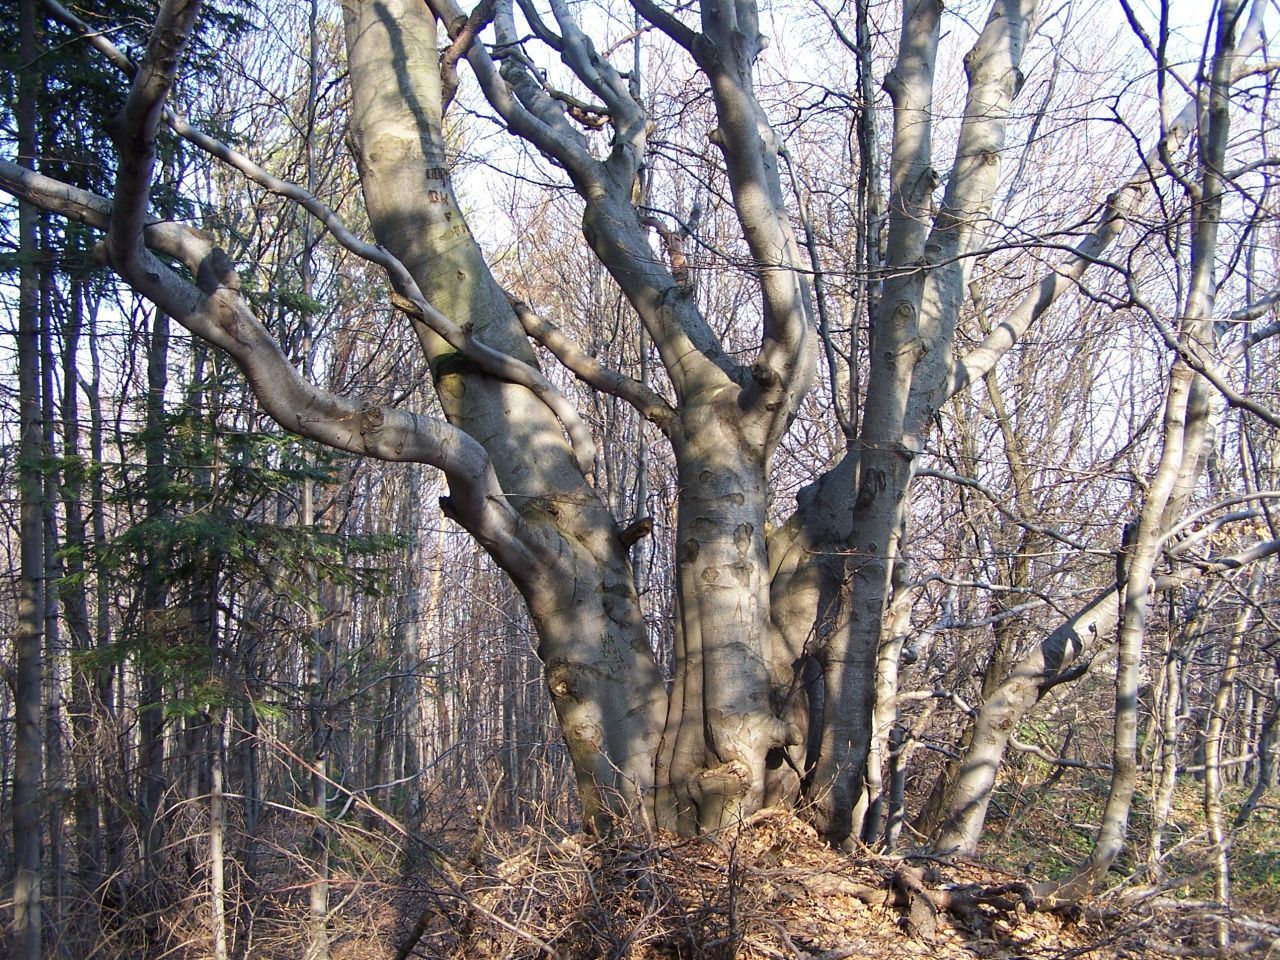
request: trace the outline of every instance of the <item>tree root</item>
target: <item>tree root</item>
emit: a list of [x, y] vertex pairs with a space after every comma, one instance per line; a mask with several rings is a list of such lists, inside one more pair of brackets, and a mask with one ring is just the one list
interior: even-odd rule
[[[1079, 917], [1080, 909], [1078, 903], [1037, 899], [1031, 885], [1022, 881], [991, 885], [969, 884], [935, 888], [926, 872], [903, 863], [896, 863], [882, 886], [858, 883], [835, 871], [792, 873], [789, 878], [811, 896], [843, 895], [857, 899], [870, 907], [892, 906], [902, 912], [903, 925], [908, 933], [920, 939], [931, 940], [937, 936], [938, 915], [947, 912], [973, 931], [986, 931], [995, 915], [1013, 915], [1021, 908], [1028, 913], [1038, 912], [1054, 914], [1070, 922]], [[772, 872], [751, 871], [762, 878], [783, 879], [783, 875]]]

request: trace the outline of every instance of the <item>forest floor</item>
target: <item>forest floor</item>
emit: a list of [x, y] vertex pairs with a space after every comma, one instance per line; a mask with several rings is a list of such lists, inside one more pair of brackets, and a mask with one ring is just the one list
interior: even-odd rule
[[[921, 855], [843, 854], [832, 850], [794, 813], [765, 811], [734, 834], [693, 840], [635, 835], [599, 841], [568, 832], [546, 815], [520, 830], [501, 830], [457, 804], [434, 807], [436, 822], [406, 833], [388, 830], [386, 818], [336, 822], [331, 837], [329, 924], [332, 960], [542, 958], [656, 960], [906, 960], [910, 958], [1036, 960], [1238, 956], [1280, 959], [1280, 807], [1263, 804], [1234, 839], [1234, 911], [1212, 904], [1212, 875], [1194, 783], [1180, 790], [1166, 835], [1166, 879], [1158, 890], [1142, 889], [1142, 849], [1121, 860], [1112, 892], [1082, 903], [1058, 904], [1036, 895], [1036, 881], [1059, 878], [1087, 849], [1099, 794], [1084, 784], [1028, 804], [1003, 785], [986, 839], [983, 864], [951, 863]], [[290, 818], [281, 818], [261, 834], [253, 895], [232, 873], [229, 910], [232, 956], [266, 960], [302, 957], [306, 954], [309, 836]], [[210, 921], [204, 884], [195, 885], [183, 903], [132, 916], [91, 957], [208, 958]], [[1142, 841], [1147, 825], [1139, 808], [1130, 835]], [[1214, 938], [1226, 922], [1231, 949], [1219, 952]]]
[[[823, 844], [800, 818], [782, 812], [759, 815], [733, 838], [690, 840], [633, 838], [594, 844], [577, 835], [553, 839], [546, 830], [487, 835], [472, 843], [465, 867], [440, 867], [420, 895], [387, 902], [385, 934], [404, 957], [623, 958], [650, 960], [703, 957], [748, 960], [905, 960], [912, 957], [1025, 960], [1220, 955], [1213, 945], [1219, 912], [1187, 884], [1140, 896], [1119, 892], [1080, 904], [1058, 904], [1035, 897], [1032, 877], [1001, 866], [945, 863], [925, 857], [839, 854]], [[1280, 919], [1273, 909], [1280, 891], [1264, 874], [1231, 918], [1232, 955], [1280, 958]], [[335, 949], [334, 960], [358, 960], [396, 955], [360, 936]], [[1022, 829], [1045, 827], [1031, 816]], [[1263, 856], [1280, 856], [1274, 847]]]

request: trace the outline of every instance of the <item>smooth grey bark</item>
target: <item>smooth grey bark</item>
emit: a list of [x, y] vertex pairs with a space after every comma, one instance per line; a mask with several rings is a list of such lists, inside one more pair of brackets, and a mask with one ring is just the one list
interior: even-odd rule
[[928, 234], [931, 194], [940, 179], [931, 162], [931, 104], [942, 4], [924, 0], [904, 6], [898, 60], [884, 84], [894, 103], [894, 125], [889, 172], [891, 184], [886, 267], [890, 272], [873, 322], [869, 377], [860, 438], [852, 525], [846, 542], [852, 557], [843, 572], [834, 628], [817, 653], [825, 687], [819, 751], [807, 785], [818, 829], [835, 843], [844, 843], [852, 830], [852, 810], [861, 790], [869, 746], [876, 657], [882, 614], [899, 530], [914, 456], [922, 451], [906, 444], [906, 409], [914, 365], [919, 358], [917, 328], [923, 277], [919, 268]]
[[[205, 238], [181, 227], [149, 224], [144, 207], [154, 164], [154, 138], [196, 6], [180, 3], [163, 6], [145, 62], [136, 70], [131, 95], [118, 125], [121, 160], [114, 204], [6, 167], [6, 180], [21, 192], [40, 193], [60, 211], [108, 229], [107, 254], [124, 279], [199, 335], [230, 352], [247, 375], [266, 412], [291, 429], [336, 447], [387, 459], [426, 462], [443, 467], [451, 480], [447, 507], [521, 584], [545, 636], [555, 636], [552, 686], [575, 753], [589, 816], [606, 808], [602, 791], [634, 802], [652, 783], [651, 746], [657, 735], [655, 724], [609, 723], [608, 755], [595, 735], [606, 730], [590, 716], [602, 702], [614, 719], [660, 708], [661, 688], [641, 625], [611, 600], [630, 591], [626, 559], [613, 525], [579, 475], [565, 474], [563, 465], [577, 466], [554, 421], [530, 395], [479, 380], [467, 401], [459, 365], [436, 372], [454, 416], [471, 417], [476, 433], [511, 454], [497, 461], [521, 488], [521, 506], [538, 508], [544, 502], [525, 493], [540, 484], [553, 506], [529, 523], [505, 499], [487, 453], [471, 436], [445, 424], [382, 407], [352, 403], [319, 390], [299, 377], [241, 299], [232, 266]], [[394, 141], [390, 151], [372, 158], [393, 193], [396, 174], [410, 169], [420, 178], [441, 168], [396, 164], [405, 158]], [[477, 334], [488, 328], [515, 339], [510, 310], [485, 271], [489, 300], [507, 313], [507, 323], [476, 323]], [[561, 538], [547, 516], [576, 501], [587, 504], [585, 523], [580, 510], [566, 510], [574, 537]], [[199, 283], [195, 287], [153, 256], [147, 242], [182, 262]], [[593, 617], [572, 616], [576, 594], [596, 597]], [[356, 31], [383, 44], [384, 64], [396, 80], [385, 29], [380, 32]], [[521, 428], [505, 435], [499, 427], [509, 411]], [[398, 234], [412, 252], [423, 253], [406, 228]], [[435, 25], [415, 7], [405, 15], [426, 22], [433, 39]], [[438, 278], [447, 294], [456, 282], [450, 270]], [[390, 209], [380, 225], [395, 227], [396, 210]], [[384, 92], [397, 87], [382, 85], [375, 69], [373, 88]], [[388, 118], [374, 109], [368, 117], [373, 125]], [[464, 260], [483, 266], [476, 253], [464, 253]], [[412, 111], [401, 110], [399, 119], [414, 123]], [[422, 204], [438, 203], [423, 189]], [[495, 402], [472, 404], [487, 394]]]
[[1161, 522], [1171, 489], [1183, 464], [1186, 430], [1186, 409], [1193, 373], [1184, 365], [1175, 365], [1166, 402], [1161, 460], [1139, 516], [1126, 572], [1117, 643], [1116, 698], [1111, 786], [1094, 852], [1066, 891], [1093, 889], [1100, 885], [1110, 866], [1123, 849], [1127, 833], [1128, 815], [1137, 782], [1138, 693], [1140, 664], [1154, 582], [1154, 567], [1159, 554]]
[[[105, 420], [101, 397], [101, 360], [96, 338], [96, 302], [88, 313], [90, 376], [77, 376], [87, 395], [90, 421], [89, 454], [91, 463], [102, 463], [105, 445]], [[117, 805], [107, 804], [102, 811], [103, 861], [103, 878], [114, 877], [123, 858], [124, 834], [121, 811]], [[115, 673], [110, 663], [99, 666], [92, 675], [91, 701], [95, 723], [102, 717], [111, 726], [117, 713], [115, 698]], [[101, 556], [107, 545], [105, 480], [101, 471], [93, 471], [90, 481], [92, 542], [95, 555]], [[93, 649], [104, 652], [112, 641], [109, 605], [98, 603], [93, 625]], [[104, 758], [103, 778], [117, 789], [123, 788], [129, 763], [126, 759], [126, 748], [122, 744], [114, 757]], [[111, 578], [104, 565], [97, 565], [94, 587], [97, 596], [107, 596]]]
[[[753, 4], [706, 5], [700, 35], [646, 5], [637, 5], [688, 50], [710, 80], [720, 123], [712, 138], [724, 154], [735, 208], [757, 265], [764, 308], [764, 332], [759, 354], [751, 369], [729, 362], [690, 295], [668, 268], [652, 259], [643, 218], [632, 204], [633, 185], [643, 154], [647, 120], [629, 85], [593, 49], [566, 6], [551, 4], [562, 39], [562, 60], [610, 108], [616, 135], [609, 157], [597, 160], [556, 103], [513, 58], [496, 67], [485, 49], [473, 46], [469, 56], [485, 94], [513, 131], [563, 163], [585, 203], [584, 234], [639, 315], [676, 390], [679, 414], [667, 417], [635, 389], [615, 391], [665, 430], [675, 450], [682, 491], [677, 520], [678, 583], [675, 674], [657, 766], [656, 822], [683, 832], [717, 827], [759, 807], [766, 797], [770, 754], [797, 740], [798, 734], [772, 707], [776, 685], [790, 680], [790, 664], [778, 669], [764, 528], [769, 456], [811, 382], [814, 351], [806, 286], [797, 271], [801, 252], [791, 232], [778, 176], [779, 143], [754, 96], [751, 71], [761, 43]], [[545, 335], [540, 338], [579, 376], [606, 390], [613, 386], [592, 367]], [[499, 39], [515, 36], [509, 3], [494, 13]], [[443, 6], [438, 8], [448, 22], [455, 14]]]
[[[711, 81], [722, 121], [715, 138], [725, 152], [735, 203], [748, 243], [759, 265], [766, 324], [760, 354], [750, 369], [730, 362], [670, 271], [653, 262], [639, 217], [630, 203], [630, 188], [643, 153], [646, 119], [619, 76], [596, 58], [566, 8], [552, 8], [565, 39], [564, 60], [611, 108], [617, 134], [609, 158], [597, 161], [569, 126], [564, 113], [512, 59], [498, 70], [485, 49], [473, 43], [468, 55], [487, 95], [514, 130], [561, 161], [586, 201], [584, 229], [599, 255], [642, 317], [675, 386], [682, 411], [678, 422], [643, 392], [574, 360], [565, 360], [580, 376], [627, 399], [642, 398], [641, 411], [670, 432], [680, 460], [700, 483], [742, 498], [740, 516], [711, 516], [694, 505], [681, 521], [698, 535], [680, 541], [710, 548], [713, 559], [683, 579], [680, 670], [658, 766], [669, 775], [676, 759], [685, 767], [674, 778], [691, 806], [695, 792], [711, 791], [694, 820], [716, 826], [732, 811], [749, 810], [768, 791], [758, 785], [770, 751], [799, 744], [803, 730], [795, 717], [796, 663], [813, 663], [812, 657], [789, 657], [810, 630], [793, 618], [776, 616], [774, 600], [793, 605], [773, 581], [762, 591], [763, 535], [763, 483], [771, 451], [809, 382], [813, 350], [804, 285], [797, 273], [798, 249], [790, 231], [777, 174], [778, 142], [751, 91], [751, 66], [761, 44], [753, 5], [705, 9], [701, 35], [645, 4], [640, 9], [691, 52]], [[149, 173], [146, 144], [124, 167], [118, 196], [128, 209], [125, 217], [112, 215], [112, 245], [119, 268], [140, 290], [173, 303], [179, 319], [232, 350], [264, 400], [264, 406], [288, 425], [346, 448], [394, 458], [422, 456], [451, 470], [451, 508], [520, 584], [540, 629], [551, 682], [588, 801], [606, 768], [649, 767], [645, 749], [635, 750], [623, 764], [604, 759], [599, 740], [620, 724], [595, 722], [612, 713], [596, 691], [583, 691], [586, 708], [571, 704], [576, 687], [563, 681], [554, 653], [568, 635], [581, 639], [583, 619], [560, 616], [563, 585], [605, 581], [606, 590], [624, 598], [612, 607], [632, 651], [639, 652], [634, 586], [612, 543], [612, 517], [583, 517], [583, 510], [552, 509], [555, 520], [534, 516], [535, 500], [521, 501], [518, 511], [506, 512], [500, 488], [545, 481], [541, 493], [582, 492], [557, 423], [543, 405], [510, 383], [485, 381], [464, 368], [467, 360], [437, 341], [438, 327], [418, 327], [451, 418], [485, 443], [495, 457], [463, 465], [451, 460], [438, 432], [423, 449], [405, 452], [379, 440], [413, 430], [428, 433], [435, 429], [376, 410], [358, 412], [358, 434], [335, 427], [355, 413], [334, 398], [321, 397], [286, 370], [282, 385], [266, 383], [265, 371], [280, 369], [277, 353], [239, 303], [234, 279], [225, 266], [192, 236], [143, 223], [136, 209]], [[527, 356], [527, 349], [464, 227], [449, 191], [439, 133], [437, 81], [433, 72], [434, 24], [418, 10], [348, 6], [347, 14], [359, 155], [375, 231], [444, 312], [464, 312], [476, 336]], [[733, 608], [751, 611], [710, 658], [718, 672], [735, 661], [726, 651], [745, 650], [750, 668], [733, 689], [743, 702], [727, 711], [718, 676], [707, 674], [702, 613], [727, 608], [722, 591], [737, 595]], [[204, 263], [202, 298], [180, 289], [163, 271], [146, 272], [135, 234], [141, 227], [152, 242], [179, 249], [192, 267]], [[827, 608], [835, 578], [825, 564], [790, 560], [768, 568]], [[950, 226], [936, 235], [938, 256], [959, 247], [962, 229], [951, 229], [984, 205], [962, 188], [985, 180], [965, 173], [949, 194]], [[932, 179], [923, 168], [911, 184], [897, 186], [913, 209], [898, 221], [906, 232], [925, 238], [916, 214], [924, 211]], [[156, 70], [143, 66], [134, 85], [138, 106], [152, 103], [151, 116], [138, 109], [134, 120], [153, 125], [164, 92], [155, 85]], [[687, 428], [718, 420], [722, 438], [737, 433], [735, 454], [701, 450]], [[899, 483], [888, 510], [873, 520], [896, 531], [906, 483]], [[903, 126], [904, 155], [928, 161], [915, 126]], [[641, 657], [640, 672], [628, 670], [631, 689], [661, 694], [645, 677], [656, 675]], [[536, 470], [526, 470], [534, 440], [559, 453], [559, 464], [540, 456]], [[537, 569], [556, 553], [575, 558], [567, 577], [562, 563], [552, 578]], [[718, 737], [706, 724], [708, 701], [711, 709], [727, 713], [725, 728]], [[808, 539], [824, 525], [806, 518], [791, 530]], [[708, 589], [709, 573], [727, 572], [739, 582]], [[601, 547], [587, 560], [578, 546], [591, 542], [577, 531], [589, 530]], [[790, 703], [775, 711], [766, 710], [762, 690]], [[95, 204], [79, 197], [69, 207], [87, 218]], [[650, 717], [661, 707], [661, 696], [640, 697]], [[850, 477], [859, 464], [851, 457], [832, 477]], [[847, 503], [849, 494], [837, 495], [829, 487], [819, 499]], [[172, 119], [171, 124], [195, 143], [208, 143]], [[482, 500], [460, 496], [483, 489], [500, 494]], [[321, 417], [300, 418], [289, 409], [318, 409]], [[876, 428], [892, 443], [892, 424], [877, 423]], [[497, 11], [500, 32], [510, 19], [509, 9]], [[505, 476], [482, 478], [492, 461]], [[918, 118], [927, 115], [928, 97], [915, 106]], [[514, 412], [521, 429], [504, 433]], [[838, 530], [837, 544], [848, 542], [847, 528]], [[614, 590], [599, 569], [613, 570]], [[484, 481], [467, 491], [461, 479]], [[495, 415], [494, 394], [501, 398], [502, 415]], [[988, 128], [976, 120], [969, 135]], [[560, 533], [575, 526], [572, 542]], [[742, 797], [729, 796], [749, 781]], [[571, 649], [591, 653], [580, 641]], [[918, 277], [905, 281], [925, 289]], [[948, 320], [938, 328], [945, 338]]]
[[[665, 697], [639, 611], [629, 559], [614, 518], [588, 485], [558, 422], [545, 403], [522, 387], [470, 374], [464, 359], [419, 324], [418, 331], [449, 419], [484, 444], [501, 488], [520, 493], [514, 504], [521, 525], [546, 539], [541, 557], [518, 563], [495, 554], [525, 596], [538, 631], [551, 694], [566, 737], [589, 818], [612, 808], [633, 806], [653, 790], [653, 759]], [[405, 264], [431, 303], [457, 322], [469, 324], [473, 337], [532, 366], [535, 359], [512, 305], [494, 280], [453, 196], [441, 126], [440, 82], [434, 15], [413, 3], [347, 3], [344, 8], [354, 105], [353, 132], [374, 235]]]
[[[1230, 701], [1234, 691], [1244, 641], [1254, 612], [1259, 579], [1256, 573], [1252, 585], [1243, 592], [1241, 609], [1230, 634], [1214, 696], [1210, 703], [1204, 734], [1204, 787], [1203, 802], [1214, 872], [1214, 898], [1226, 911], [1231, 909], [1230, 835], [1226, 827], [1222, 799], [1222, 745]], [[1224, 952], [1230, 945], [1230, 925], [1225, 921], [1216, 921], [1215, 926], [1215, 946]]]
[[[314, 821], [309, 835], [308, 851], [314, 876], [308, 888], [308, 906], [306, 960], [327, 960], [329, 953], [328, 923], [330, 836], [328, 807], [330, 735], [330, 719], [328, 715], [328, 692], [332, 629], [329, 612], [323, 601], [323, 595], [316, 582], [314, 569], [307, 569], [303, 574], [307, 578], [308, 604], [307, 651], [304, 683], [307, 691], [307, 715], [310, 743], [308, 758], [310, 794], [308, 799]], [[309, 477], [303, 481], [298, 519], [299, 526], [309, 532], [314, 532], [313, 483]], [[309, 333], [304, 339], [304, 352], [309, 354], [311, 347]]]
[[[40, 461], [43, 452], [39, 360], [40, 279], [37, 262], [38, 210], [29, 203], [19, 203], [19, 293], [17, 334], [19, 413], [19, 571], [17, 628], [14, 640], [15, 667], [12, 680], [15, 720], [12, 798], [13, 852], [11, 950], [15, 960], [40, 960], [42, 943], [42, 842], [40, 793], [43, 772], [42, 701], [42, 653], [44, 620], [43, 489]], [[35, 126], [38, 73], [32, 69], [20, 73], [17, 117], [20, 155], [32, 166], [37, 152]], [[35, 64], [38, 22], [34, 0], [23, 0], [20, 9], [20, 57], [23, 63]]]
[[[889, 817], [896, 816], [900, 823], [902, 810], [885, 797], [884, 770], [886, 760], [892, 762], [894, 752], [904, 745], [893, 739], [898, 727], [898, 695], [899, 673], [903, 649], [911, 628], [911, 606], [918, 592], [907, 583], [909, 560], [904, 550], [897, 558], [893, 568], [889, 607], [882, 626], [883, 633], [877, 654], [873, 711], [863, 794], [855, 805], [850, 831], [869, 845], [877, 843], [882, 837], [882, 826], [886, 831], [886, 804]], [[907, 543], [906, 529], [899, 532], [898, 543]]]

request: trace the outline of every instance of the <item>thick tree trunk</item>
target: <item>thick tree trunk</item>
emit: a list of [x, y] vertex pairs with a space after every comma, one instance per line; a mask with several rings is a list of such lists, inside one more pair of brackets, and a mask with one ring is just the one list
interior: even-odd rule
[[[629, 558], [615, 521], [586, 482], [557, 420], [545, 403], [524, 387], [475, 374], [467, 361], [422, 324], [416, 326], [448, 418], [485, 444], [502, 488], [518, 494], [512, 501], [526, 526], [547, 536], [551, 552], [537, 568], [513, 568], [499, 548], [495, 554], [524, 596], [538, 632], [549, 690], [569, 748], [588, 821], [602, 827], [610, 809], [632, 808], [651, 799], [665, 694], [640, 613]], [[537, 363], [510, 303], [491, 275], [453, 194], [442, 132], [436, 22], [425, 6], [401, 0], [379, 4], [350, 0], [344, 5], [353, 96], [353, 133], [371, 223], [379, 241], [405, 264], [430, 302], [455, 322], [469, 325], [472, 337], [531, 365]]]
[[[577, 28], [568, 4], [553, 4], [563, 62], [606, 107], [612, 140], [583, 135], [516, 50], [513, 4], [495, 5], [496, 46], [474, 42], [467, 54], [493, 107], [515, 132], [564, 167], [584, 203], [584, 233], [639, 315], [669, 375], [674, 400], [611, 384], [671, 437], [678, 466], [676, 675], [668, 702], [642, 613], [631, 548], [611, 511], [622, 507], [614, 464], [593, 468], [584, 426], [539, 381], [530, 336], [556, 352], [498, 286], [469, 231], [451, 186], [441, 120], [443, 90], [436, 19], [419, 0], [345, 0], [352, 137], [377, 248], [364, 252], [388, 269], [398, 292], [415, 286], [414, 325], [452, 430], [424, 417], [387, 423], [393, 412], [305, 390], [281, 353], [275, 366], [229, 270], [207, 250], [184, 264], [199, 266], [199, 290], [143, 256], [142, 223], [154, 160], [153, 134], [185, 35], [173, 12], [194, 18], [194, 4], [164, 4], [155, 46], [123, 118], [116, 209], [108, 216], [110, 256], [125, 278], [206, 339], [231, 351], [278, 422], [348, 450], [445, 466], [452, 488], [441, 504], [510, 575], [528, 607], [589, 822], [602, 829], [613, 815], [653, 810], [659, 824], [692, 833], [733, 823], [773, 797], [792, 799], [803, 781], [820, 827], [834, 843], [849, 839], [870, 745], [891, 725], [896, 635], [884, 622], [890, 569], [908, 573], [900, 541], [914, 465], [942, 402], [995, 362], [997, 343], [959, 372], [950, 352], [971, 266], [987, 229], [1010, 105], [1021, 83], [1019, 64], [1035, 5], [1031, 0], [998, 0], [965, 63], [970, 88], [954, 164], [946, 177], [931, 166], [934, 61], [940, 36], [940, 2], [905, 2], [899, 60], [887, 82], [896, 108], [885, 269], [866, 294], [874, 322], [867, 404], [854, 450], [805, 497], [793, 521], [765, 542], [770, 458], [810, 384], [814, 344], [803, 272], [778, 175], [782, 144], [753, 93], [753, 63], [763, 46], [754, 2], [705, 3], [700, 33], [643, 0], [636, 5], [693, 56], [709, 80], [719, 123], [714, 132], [761, 295], [761, 350], [750, 365], [732, 360], [700, 313], [686, 274], [654, 257], [635, 194], [649, 124], [637, 96]], [[941, 841], [960, 850], [976, 844], [997, 764], [1017, 722], [1085, 646], [1086, 632], [1118, 617], [1115, 591], [1104, 591], [1094, 604], [1007, 674], [1000, 648]], [[1180, 467], [1169, 488], [1147, 499], [1135, 580], [1128, 585], [1119, 711], [1129, 724], [1134, 670], [1159, 538], [1196, 475]], [[1015, 338], [1084, 268], [1068, 262], [992, 333]], [[867, 210], [874, 215], [874, 125], [866, 111], [859, 129]], [[312, 802], [323, 815], [323, 777], [319, 709], [312, 715]], [[1118, 231], [1111, 209], [1077, 258], [1086, 264]], [[379, 778], [398, 711], [387, 711], [370, 773]], [[867, 3], [857, 4], [864, 92], [870, 77]], [[162, 730], [141, 728], [149, 774], [163, 758]], [[165, 593], [144, 583], [149, 630]], [[862, 236], [866, 264], [880, 263], [873, 229]], [[446, 0], [430, 0], [452, 32], [460, 27]], [[877, 665], [882, 666], [880, 721], [871, 721]], [[1119, 792], [1133, 759], [1117, 748]], [[515, 790], [518, 756], [507, 754], [509, 789]], [[609, 476], [608, 500], [587, 478]], [[341, 752], [348, 744], [340, 731], [327, 746]], [[157, 465], [148, 447], [148, 490]], [[1123, 726], [1118, 745], [1137, 735]]]
[[935, 218], [932, 195], [942, 176], [931, 165], [931, 109], [941, 13], [941, 5], [925, 0], [904, 6], [898, 61], [885, 83], [895, 106], [886, 266], [891, 269], [875, 312], [849, 557], [835, 630], [819, 657], [824, 666], [826, 691], [821, 752], [810, 782], [816, 821], [829, 840], [843, 844], [852, 826], [850, 812], [860, 789], [869, 745], [875, 662], [892, 564], [914, 467], [935, 415], [953, 390], [952, 340], [971, 262], [964, 254], [981, 241], [997, 183], [1009, 107], [1020, 86], [1019, 64], [1035, 4], [1030, 0], [995, 2], [985, 26], [966, 59], [969, 93], [950, 179]]
[[685, 418], [682, 442], [676, 445], [681, 490], [675, 540], [679, 570], [679, 633], [684, 650], [676, 663], [675, 687], [682, 692], [679, 714], [672, 713], [665, 736], [674, 740], [669, 771], [676, 802], [676, 822], [685, 833], [694, 823], [705, 831], [729, 824], [763, 806], [769, 753], [799, 739], [772, 711], [770, 657], [775, 645], [775, 629], [770, 619], [768, 566], [765, 539], [766, 476], [763, 459], [739, 433], [733, 422], [735, 388], [726, 388], [724, 400], [697, 406]]

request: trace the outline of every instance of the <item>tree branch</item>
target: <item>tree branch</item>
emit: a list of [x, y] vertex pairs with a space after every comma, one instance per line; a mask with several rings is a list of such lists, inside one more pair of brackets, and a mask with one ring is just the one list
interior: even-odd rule
[[763, 342], [752, 368], [755, 382], [747, 399], [749, 409], [765, 419], [769, 438], [776, 439], [813, 382], [817, 349], [803, 259], [791, 225], [782, 189], [778, 160], [784, 147], [754, 92], [754, 62], [764, 44], [754, 0], [739, 0], [735, 3], [702, 3], [703, 34], [692, 48], [694, 59], [709, 80], [716, 109], [717, 126], [710, 138], [722, 154], [736, 214], [757, 272], [764, 308]]
[[539, 317], [528, 305], [516, 298], [510, 297], [511, 304], [526, 333], [552, 353], [569, 370], [582, 381], [595, 388], [624, 400], [666, 434], [670, 435], [677, 414], [662, 396], [644, 384], [605, 366], [587, 354], [569, 337], [553, 324]]
[[[741, 379], [741, 367], [728, 357], [693, 301], [653, 254], [631, 197], [634, 179], [644, 156], [648, 120], [614, 69], [595, 54], [567, 11], [561, 10], [561, 27], [574, 42], [566, 46], [563, 61], [578, 75], [582, 69], [593, 75], [597, 94], [607, 91], [616, 135], [607, 162], [594, 158], [585, 137], [566, 118], [565, 105], [550, 95], [534, 77], [523, 55], [505, 57], [500, 71], [486, 47], [473, 43], [467, 56], [487, 100], [512, 131], [565, 168], [587, 207], [583, 225], [587, 240], [637, 312], [653, 340], [678, 395], [689, 395]], [[514, 51], [518, 44], [510, 0], [498, 0], [494, 22], [500, 48]], [[438, 16], [446, 20], [460, 15], [454, 0], [429, 0]]]
[[984, 28], [965, 59], [969, 90], [954, 159], [944, 196], [924, 249], [925, 275], [917, 331], [925, 352], [913, 375], [907, 422], [912, 431], [921, 431], [950, 393], [954, 334], [973, 260], [968, 255], [982, 240], [999, 183], [1000, 156], [1005, 147], [1008, 116], [1023, 83], [1020, 65], [1035, 4], [1034, 0], [996, 0]]
[[[173, 111], [165, 108], [163, 118], [175, 133], [271, 192], [296, 203], [318, 220], [346, 250], [383, 268], [397, 294], [410, 305], [404, 312], [423, 324], [461, 354], [473, 361], [480, 372], [527, 388], [544, 402], [563, 426], [573, 448], [579, 468], [586, 474], [591, 471], [596, 449], [590, 430], [576, 409], [539, 370], [477, 339], [428, 303], [406, 266], [386, 248], [359, 239], [332, 209], [303, 187], [274, 176], [242, 153], [199, 130]], [[138, 75], [135, 66], [107, 38], [98, 36], [94, 45], [130, 76]], [[83, 36], [88, 34], [88, 26], [54, 0], [46, 0], [61, 19]], [[486, 15], [484, 9], [493, 0], [485, 0], [467, 21], [480, 23]]]
[[[1068, 290], [1073, 288], [1088, 268], [1116, 238], [1154, 177], [1153, 172], [1162, 154], [1168, 155], [1183, 144], [1197, 124], [1199, 105], [1194, 99], [1188, 101], [1169, 125], [1160, 141], [1142, 157], [1130, 179], [1110, 197], [1100, 213], [1098, 226], [1075, 248], [1075, 252], [1045, 275], [999, 325], [957, 364], [951, 378], [950, 395], [954, 395], [990, 371], [1035, 321]], [[1248, 73], [1244, 61], [1261, 47], [1263, 41], [1262, 22], [1266, 0], [1254, 0], [1248, 23], [1231, 55], [1233, 61], [1232, 78], [1236, 82]]]
[[[140, 266], [136, 277], [124, 276], [129, 285], [177, 320], [193, 334], [225, 350], [240, 367], [266, 413], [287, 430], [334, 448], [384, 460], [430, 464], [444, 470], [451, 486], [450, 507], [468, 529], [506, 565], [532, 564], [538, 546], [504, 497], [485, 451], [473, 438], [445, 422], [385, 406], [355, 401], [324, 391], [302, 378], [238, 293], [239, 282], [231, 263], [204, 233], [179, 223], [146, 219], [141, 231], [146, 248], [131, 252], [127, 260]], [[8, 161], [0, 161], [0, 189], [54, 213], [102, 230], [112, 228], [112, 206], [106, 199], [28, 170]], [[181, 262], [199, 280], [197, 288], [154, 255], [153, 251]]]

